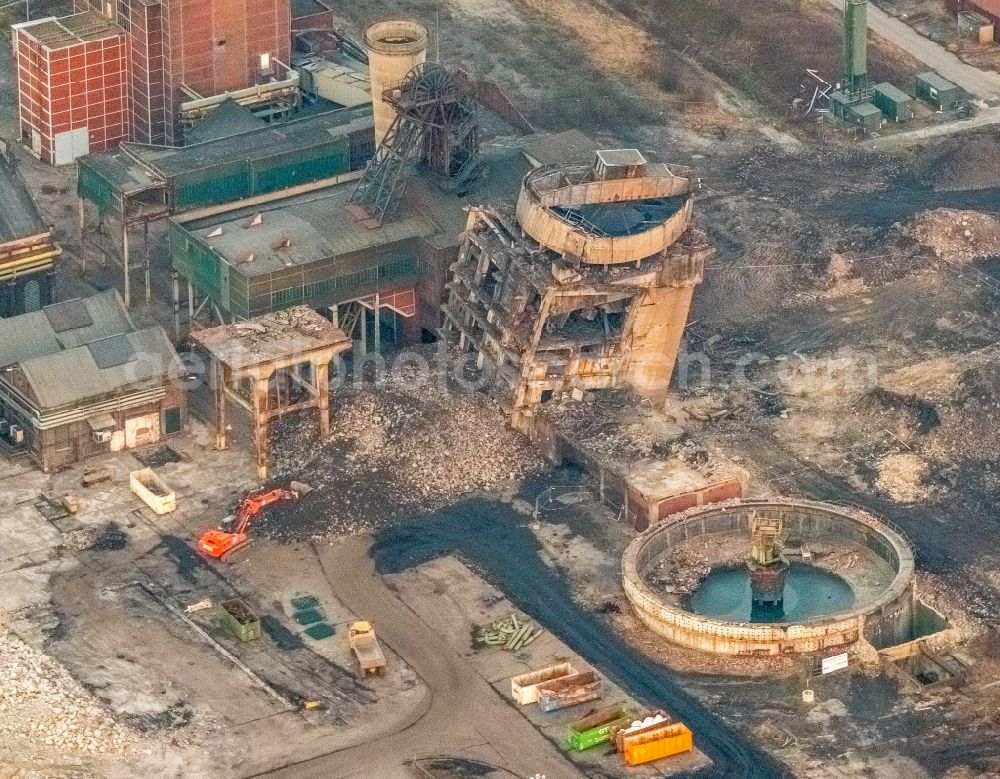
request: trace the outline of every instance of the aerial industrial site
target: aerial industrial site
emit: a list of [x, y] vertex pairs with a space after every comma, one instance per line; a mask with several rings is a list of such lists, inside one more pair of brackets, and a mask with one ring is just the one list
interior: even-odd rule
[[986, 0], [21, 0], [0, 4], [0, 724], [0, 779], [237, 778], [330, 779], [1000, 779], [1000, 324], [1000, 2]]

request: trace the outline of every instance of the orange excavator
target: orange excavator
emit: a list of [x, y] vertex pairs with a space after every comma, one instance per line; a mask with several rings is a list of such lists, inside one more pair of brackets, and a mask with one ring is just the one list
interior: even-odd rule
[[248, 495], [242, 499], [234, 515], [225, 520], [221, 528], [205, 530], [197, 539], [196, 548], [201, 554], [226, 562], [232, 559], [234, 555], [248, 547], [252, 540], [249, 536], [249, 530], [252, 523], [262, 510], [276, 502], [296, 500], [299, 496], [298, 491], [280, 488], [276, 488], [266, 492]]

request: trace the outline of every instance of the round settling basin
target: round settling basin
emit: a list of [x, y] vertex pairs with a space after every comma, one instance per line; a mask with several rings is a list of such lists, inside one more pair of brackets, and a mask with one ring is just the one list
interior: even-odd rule
[[[623, 586], [639, 618], [653, 631], [675, 643], [713, 653], [768, 655], [818, 651], [847, 645], [864, 638], [879, 646], [902, 642], [911, 634], [914, 616], [913, 551], [902, 535], [872, 515], [856, 509], [815, 502], [774, 499], [705, 507], [684, 512], [648, 529], [630, 544], [623, 558]], [[738, 536], [746, 538], [749, 550], [750, 526], [755, 517], [780, 519], [785, 532], [807, 544], [826, 544], [867, 554], [887, 575], [860, 594], [844, 578], [819, 566], [793, 559], [782, 605], [769, 611], [751, 605], [749, 575], [744, 566], [731, 565], [714, 568], [688, 598], [672, 598], [652, 587], [647, 580], [658, 563], [686, 544], [695, 543], [710, 546]]]

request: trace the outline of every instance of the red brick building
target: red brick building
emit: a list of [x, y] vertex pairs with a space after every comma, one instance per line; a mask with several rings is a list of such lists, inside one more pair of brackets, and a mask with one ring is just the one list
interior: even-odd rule
[[13, 25], [13, 50], [17, 70], [20, 129], [23, 142], [40, 159], [53, 164], [68, 164], [80, 156], [114, 147], [128, 136], [125, 34], [120, 27], [96, 12], [88, 11], [60, 19], [52, 17]]
[[260, 77], [262, 55], [288, 64], [291, 44], [291, 10], [289, 0], [106, 0], [74, 0], [77, 10], [91, 8], [108, 11], [126, 32], [130, 55], [129, 88], [134, 140], [146, 143], [179, 143], [180, 137], [175, 115], [181, 103], [197, 95], [208, 97], [253, 86]]

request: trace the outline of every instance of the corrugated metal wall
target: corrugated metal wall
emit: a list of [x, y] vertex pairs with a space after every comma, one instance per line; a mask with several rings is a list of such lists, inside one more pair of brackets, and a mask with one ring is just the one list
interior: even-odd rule
[[312, 147], [261, 158], [240, 160], [177, 175], [172, 178], [172, 208], [177, 211], [224, 204], [343, 174], [351, 170], [350, 139], [343, 136], [323, 141]]
[[117, 190], [107, 179], [87, 164], [87, 158], [81, 158], [78, 162], [78, 171], [77, 192], [79, 196], [88, 200], [96, 205], [102, 213], [109, 213], [120, 214], [121, 204]]
[[416, 283], [421, 267], [415, 243], [411, 241], [399, 242], [388, 249], [384, 248], [324, 259], [305, 265], [247, 277], [227, 265], [213, 250], [176, 222], [169, 222], [169, 239], [172, 268], [194, 284], [200, 294], [213, 298], [223, 309], [242, 317], [250, 317], [302, 304], [318, 309], [371, 294], [380, 289], [397, 286], [401, 283]]

